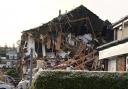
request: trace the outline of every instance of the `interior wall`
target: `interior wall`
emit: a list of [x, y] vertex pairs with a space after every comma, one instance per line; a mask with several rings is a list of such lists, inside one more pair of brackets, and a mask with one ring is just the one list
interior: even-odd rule
[[35, 44], [35, 50], [38, 55], [38, 57], [43, 57], [42, 48], [42, 43], [40, 41], [36, 41]]

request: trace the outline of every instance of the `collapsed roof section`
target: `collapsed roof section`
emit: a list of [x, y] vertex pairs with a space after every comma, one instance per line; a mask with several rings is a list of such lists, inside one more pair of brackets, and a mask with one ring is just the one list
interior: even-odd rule
[[101, 33], [99, 32], [102, 32], [104, 24], [104, 21], [102, 20], [96, 15], [92, 12], [82, 5], [78, 7], [69, 12], [62, 15], [60, 15], [47, 23], [42, 25], [43, 26], [39, 26], [39, 27], [24, 31], [22, 32], [25, 33], [30, 32], [30, 33], [34, 35], [32, 36], [38, 37], [39, 35], [38, 36], [39, 32], [41, 34], [46, 34], [51, 31], [53, 30], [65, 32], [63, 33], [71, 33], [75, 35], [76, 36], [80, 35], [84, 35], [86, 33], [92, 33], [94, 37], [95, 36], [97, 36]]
[[99, 46], [105, 43], [109, 42], [113, 40], [113, 31], [111, 30], [112, 28], [111, 24], [108, 20], [104, 21], [102, 20], [95, 14], [82, 5], [70, 11], [69, 12], [62, 15], [60, 15], [47, 23], [35, 28], [29, 30], [23, 31], [22, 37], [21, 38], [22, 40], [27, 39], [28, 33], [32, 34], [32, 35], [35, 40], [39, 40], [41, 34], [45, 36], [46, 34], [50, 34], [50, 32], [63, 32], [65, 36], [66, 36], [71, 33], [75, 37], [79, 36], [83, 36], [85, 34], [91, 33], [92, 35], [93, 40], [96, 39], [98, 43], [97, 47], [98, 46]]

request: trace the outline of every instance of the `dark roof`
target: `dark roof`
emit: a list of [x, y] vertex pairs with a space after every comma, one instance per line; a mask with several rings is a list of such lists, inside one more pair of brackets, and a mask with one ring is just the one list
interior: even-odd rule
[[114, 46], [125, 43], [126, 42], [128, 42], [128, 38], [125, 38], [121, 40], [116, 40], [111, 42], [98, 47], [97, 48], [99, 51], [105, 49], [106, 49], [110, 47]]
[[[78, 33], [78, 32], [80, 28], [79, 28], [81, 24], [81, 23], [85, 23], [87, 22], [83, 19], [82, 21], [78, 21], [77, 23], [71, 22], [74, 20], [82, 18], [89, 17], [90, 19], [90, 21], [92, 25], [93, 30], [97, 32], [98, 31], [102, 31], [104, 23], [105, 22], [98, 17], [98, 16], [82, 5], [80, 5], [80, 6], [72, 10], [67, 13], [57, 17], [45, 24], [42, 24], [44, 25], [28, 30], [22, 32], [32, 32], [32, 31], [36, 32], [45, 31], [49, 29], [48, 24], [52, 22], [58, 24], [62, 24], [66, 26], [64, 27], [67, 27], [68, 30], [67, 31], [73, 32], [74, 34], [74, 32]], [[70, 25], [66, 22], [69, 21], [69, 22], [72, 27], [69, 26]], [[68, 27], [70, 27], [69, 30]]]

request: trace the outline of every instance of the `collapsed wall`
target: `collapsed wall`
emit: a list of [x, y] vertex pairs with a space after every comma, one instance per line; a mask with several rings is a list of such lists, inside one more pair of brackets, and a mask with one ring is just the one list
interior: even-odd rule
[[[105, 43], [113, 40], [113, 33], [111, 29], [111, 23], [108, 22], [110, 21], [104, 21], [102, 20], [97, 16], [82, 5], [69, 12], [62, 15], [60, 15], [47, 23], [40, 26], [36, 28], [25, 31], [24, 30], [21, 39], [21, 44], [20, 48], [21, 54], [20, 53], [24, 65], [28, 65], [29, 67], [29, 61], [30, 61], [29, 57], [30, 53], [30, 49], [32, 48], [34, 49], [33, 56], [34, 58], [39, 59], [60, 59], [58, 60], [64, 59], [63, 61], [59, 61], [59, 64], [58, 64], [52, 68], [55, 69], [66, 69], [66, 67], [71, 66], [75, 67], [73, 68], [78, 70], [80, 69], [95, 70], [97, 69], [98, 61], [98, 53], [96, 49], [96, 47]], [[60, 54], [63, 53], [63, 55]], [[54, 57], [53, 55], [54, 53]]]

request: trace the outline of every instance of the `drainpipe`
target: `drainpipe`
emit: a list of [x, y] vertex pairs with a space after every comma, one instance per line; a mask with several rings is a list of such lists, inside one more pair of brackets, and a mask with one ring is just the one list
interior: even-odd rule
[[123, 34], [124, 26], [124, 20], [122, 23], [122, 40], [124, 38]]
[[114, 40], [117, 40], [117, 31], [118, 30], [114, 29]]
[[32, 67], [33, 55], [33, 49], [31, 47], [30, 59], [30, 87], [32, 83]]

